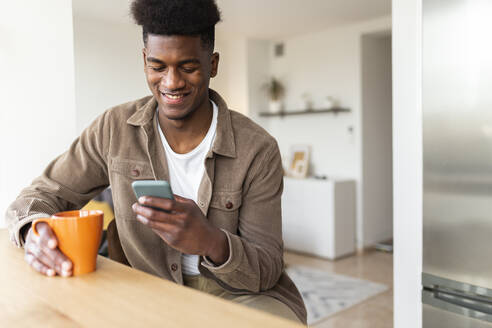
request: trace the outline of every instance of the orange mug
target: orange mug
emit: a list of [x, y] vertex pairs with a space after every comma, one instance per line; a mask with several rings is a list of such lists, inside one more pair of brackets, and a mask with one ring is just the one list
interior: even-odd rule
[[58, 240], [58, 248], [73, 262], [73, 275], [79, 275], [95, 271], [97, 256], [101, 238], [103, 223], [103, 211], [97, 210], [86, 211], [85, 209], [78, 211], [67, 211], [54, 214], [53, 217], [37, 219], [32, 223], [32, 230], [35, 235], [39, 236], [36, 225], [41, 222], [47, 223], [53, 230]]

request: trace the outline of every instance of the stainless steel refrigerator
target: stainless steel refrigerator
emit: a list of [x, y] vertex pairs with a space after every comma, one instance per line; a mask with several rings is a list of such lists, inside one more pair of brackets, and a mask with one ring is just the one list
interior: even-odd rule
[[473, 328], [492, 327], [492, 0], [423, 0], [423, 73], [424, 191], [423, 272], [422, 278], [423, 328]]

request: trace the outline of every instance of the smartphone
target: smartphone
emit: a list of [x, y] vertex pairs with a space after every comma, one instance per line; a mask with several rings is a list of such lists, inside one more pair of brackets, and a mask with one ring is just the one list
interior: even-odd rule
[[161, 198], [174, 199], [170, 184], [166, 181], [156, 180], [139, 180], [132, 183], [132, 187], [137, 198], [137, 199], [143, 196], [148, 196]]

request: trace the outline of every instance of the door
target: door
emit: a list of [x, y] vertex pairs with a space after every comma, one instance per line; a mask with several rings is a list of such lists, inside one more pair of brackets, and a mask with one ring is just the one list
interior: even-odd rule
[[490, 42], [490, 34], [492, 30], [492, 0], [423, 0], [423, 69], [424, 197], [423, 267], [424, 273], [492, 290], [492, 257], [490, 253], [492, 246], [492, 46]]

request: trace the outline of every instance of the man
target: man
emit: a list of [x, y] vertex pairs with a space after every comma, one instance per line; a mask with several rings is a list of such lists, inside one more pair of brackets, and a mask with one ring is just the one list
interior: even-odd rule
[[[19, 246], [25, 246], [26, 261], [36, 270], [48, 276], [72, 274], [72, 263], [57, 247], [57, 239], [47, 224], [38, 224], [39, 238], [31, 232], [30, 225], [33, 220], [61, 211], [80, 208], [110, 184], [113, 194], [117, 233], [110, 235], [108, 242], [121, 251], [111, 257], [144, 271], [227, 299], [298, 321], [306, 323], [306, 312], [298, 291], [283, 270], [283, 246], [281, 236], [281, 200], [283, 171], [278, 147], [274, 139], [246, 117], [229, 110], [223, 99], [209, 87], [209, 80], [218, 73], [219, 54], [213, 52], [215, 24], [220, 21], [220, 14], [214, 0], [135, 0], [131, 8], [134, 19], [143, 29], [144, 48], [143, 52], [144, 70], [152, 96], [115, 107], [107, 111], [94, 121], [71, 146], [69, 150], [51, 163], [40, 177], [24, 190], [7, 211], [7, 220], [12, 240]], [[146, 197], [136, 200], [131, 188], [132, 181], [140, 179], [168, 180], [175, 194], [175, 200]]]

